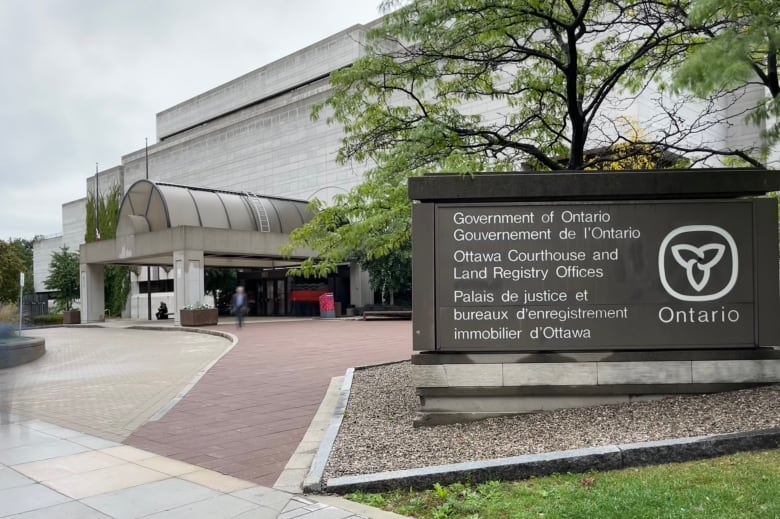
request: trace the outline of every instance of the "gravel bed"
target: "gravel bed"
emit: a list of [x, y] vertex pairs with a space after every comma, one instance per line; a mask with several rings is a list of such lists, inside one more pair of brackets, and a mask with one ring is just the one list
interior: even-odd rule
[[780, 427], [780, 385], [717, 394], [678, 396], [652, 401], [561, 410], [487, 419], [473, 423], [416, 428], [412, 426], [417, 404], [409, 362], [355, 370], [350, 398], [342, 425], [325, 471], [325, 479], [337, 477], [563, 450], [773, 428]]

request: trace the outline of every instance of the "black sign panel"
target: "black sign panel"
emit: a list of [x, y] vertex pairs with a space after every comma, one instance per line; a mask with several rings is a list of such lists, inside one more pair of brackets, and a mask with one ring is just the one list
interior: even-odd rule
[[550, 350], [626, 349], [753, 346], [756, 342], [753, 222], [753, 204], [749, 201], [667, 202], [595, 203], [542, 205], [526, 204], [437, 204], [435, 213], [436, 313], [436, 341], [438, 350], [482, 351], [499, 350], [531, 351]]

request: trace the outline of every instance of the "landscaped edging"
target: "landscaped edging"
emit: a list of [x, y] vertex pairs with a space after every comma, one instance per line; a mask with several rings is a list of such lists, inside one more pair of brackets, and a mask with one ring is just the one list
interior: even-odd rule
[[536, 454], [505, 458], [344, 477], [328, 479], [323, 490], [329, 493], [342, 494], [358, 491], [369, 492], [379, 492], [395, 490], [399, 488], [421, 490], [430, 488], [436, 483], [444, 485], [468, 480], [477, 483], [493, 480], [518, 480], [560, 473], [577, 473], [621, 469], [640, 466], [689, 461], [716, 457], [746, 451], [780, 448], [780, 428], [759, 431], [667, 440]]
[[331, 422], [304, 483], [303, 490], [311, 493], [322, 492], [344, 494], [357, 491], [370, 492], [382, 492], [401, 488], [428, 489], [435, 483], [448, 484], [465, 481], [482, 482], [493, 480], [517, 480], [560, 473], [572, 473], [623, 469], [631, 467], [706, 459], [740, 452], [780, 448], [780, 428], [734, 433], [577, 449], [419, 468], [334, 478], [323, 481], [324, 471], [341, 425], [351, 389], [354, 369], [350, 368], [346, 374], [340, 397], [332, 415]]
[[324, 472], [334, 444], [341, 426], [346, 408], [349, 398], [355, 368], [349, 368], [346, 372], [335, 408], [332, 414], [330, 424], [322, 440], [309, 470], [303, 482], [302, 487], [304, 492], [316, 493], [322, 491], [322, 483]]

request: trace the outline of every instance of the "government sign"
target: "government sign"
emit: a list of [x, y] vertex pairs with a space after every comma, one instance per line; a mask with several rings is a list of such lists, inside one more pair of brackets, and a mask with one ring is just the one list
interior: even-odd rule
[[760, 243], [753, 226], [761, 206], [765, 215], [773, 199], [723, 199], [688, 201], [618, 201], [570, 203], [436, 203], [433, 210], [435, 342], [438, 351], [526, 351], [624, 349], [751, 348], [757, 345], [757, 288], [761, 281], [756, 259]]

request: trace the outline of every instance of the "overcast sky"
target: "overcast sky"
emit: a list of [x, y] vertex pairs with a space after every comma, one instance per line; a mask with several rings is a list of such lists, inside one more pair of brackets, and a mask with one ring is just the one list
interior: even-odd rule
[[366, 23], [379, 17], [378, 0], [0, 0], [0, 239], [61, 233], [61, 204], [85, 196], [85, 179], [94, 174], [96, 161], [101, 170], [120, 164], [121, 156], [143, 147], [145, 136], [155, 142], [155, 114], [160, 111], [358, 23]]

